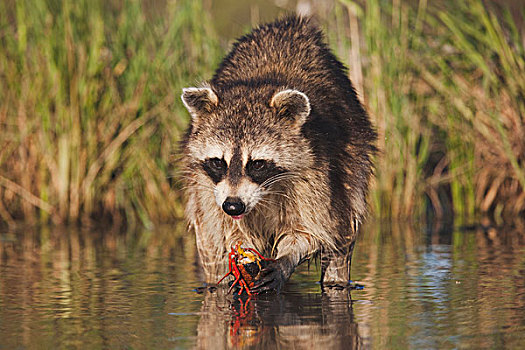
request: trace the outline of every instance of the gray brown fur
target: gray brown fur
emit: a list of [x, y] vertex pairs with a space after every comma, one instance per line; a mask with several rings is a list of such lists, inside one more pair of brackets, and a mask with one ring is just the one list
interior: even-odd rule
[[[289, 17], [262, 26], [237, 41], [210, 81], [199, 88], [185, 89], [182, 98], [193, 119], [182, 145], [182, 160], [187, 197], [186, 214], [190, 226], [195, 230], [199, 254], [208, 282], [214, 282], [227, 272], [227, 255], [232, 245], [238, 241], [278, 260], [279, 274], [272, 275], [278, 282], [268, 285], [278, 289], [300, 263], [320, 252], [324, 283], [346, 283], [349, 278], [351, 253], [359, 225], [366, 213], [366, 199], [372, 172], [372, 157], [376, 136], [368, 116], [359, 101], [343, 66], [329, 50], [320, 31], [306, 18]], [[270, 185], [255, 184], [256, 176], [248, 175], [247, 165], [260, 158], [265, 159], [264, 168], [281, 172]], [[234, 220], [222, 210], [220, 204], [225, 196], [238, 196], [247, 202], [247, 214], [239, 220]], [[203, 170], [203, 161], [224, 159], [228, 173], [212, 179], [210, 173]]]

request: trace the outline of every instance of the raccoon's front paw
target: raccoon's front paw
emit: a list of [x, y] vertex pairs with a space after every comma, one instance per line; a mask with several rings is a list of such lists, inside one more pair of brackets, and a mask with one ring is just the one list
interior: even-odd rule
[[280, 262], [278, 261], [273, 261], [269, 263], [261, 270], [258, 278], [254, 284], [250, 289], [251, 293], [257, 294], [274, 291], [278, 293], [280, 292], [281, 288], [287, 280], [287, 277]]

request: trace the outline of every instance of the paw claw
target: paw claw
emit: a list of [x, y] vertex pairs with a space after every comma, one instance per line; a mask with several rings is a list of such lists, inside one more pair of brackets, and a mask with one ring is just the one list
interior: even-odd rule
[[285, 281], [284, 275], [281, 266], [278, 262], [273, 262], [259, 272], [259, 277], [255, 282], [250, 289], [251, 292], [259, 294], [260, 293], [275, 291], [279, 293], [280, 290]]

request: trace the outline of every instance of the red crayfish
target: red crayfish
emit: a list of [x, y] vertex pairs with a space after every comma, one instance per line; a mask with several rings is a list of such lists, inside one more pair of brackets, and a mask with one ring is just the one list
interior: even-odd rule
[[250, 287], [253, 287], [255, 281], [265, 262], [270, 261], [276, 261], [273, 259], [265, 258], [256, 250], [252, 248], [241, 248], [241, 242], [239, 242], [234, 246], [232, 247], [228, 256], [229, 262], [229, 272], [216, 283], [219, 284], [228, 276], [232, 274], [235, 279], [228, 291], [229, 294], [236, 284], [240, 284], [240, 289], [237, 295], [241, 295], [244, 289], [250, 297], [251, 296]]

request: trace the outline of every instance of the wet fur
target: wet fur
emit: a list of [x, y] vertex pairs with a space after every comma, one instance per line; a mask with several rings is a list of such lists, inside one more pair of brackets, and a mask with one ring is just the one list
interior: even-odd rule
[[[271, 24], [262, 26], [237, 41], [210, 81], [201, 87], [208, 88], [202, 96], [186, 91], [185, 103], [193, 118], [182, 145], [182, 161], [187, 199], [186, 216], [191, 227], [195, 230], [199, 254], [208, 282], [214, 282], [227, 271], [227, 254], [233, 244], [240, 240], [245, 246], [253, 247], [267, 256], [281, 259], [287, 279], [298, 264], [321, 252], [324, 282], [346, 282], [349, 277], [351, 252], [358, 228], [366, 213], [366, 199], [372, 171], [372, 156], [376, 135], [366, 113], [359, 101], [343, 66], [328, 49], [319, 30], [307, 18], [287, 17]], [[216, 199], [217, 187], [202, 168], [202, 160], [215, 153], [225, 159], [241, 159], [244, 165], [253, 154], [271, 159], [286, 171], [270, 185], [257, 193], [258, 204], [241, 220], [236, 221], [224, 213]], [[306, 119], [277, 112], [271, 102], [277, 93], [289, 89], [297, 90], [307, 96], [310, 105]], [[248, 177], [242, 172], [236, 185], [251, 190]]]

